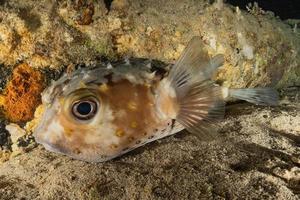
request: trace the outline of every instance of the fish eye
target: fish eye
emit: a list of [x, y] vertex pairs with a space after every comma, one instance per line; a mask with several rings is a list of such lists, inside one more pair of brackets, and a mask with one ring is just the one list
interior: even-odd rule
[[72, 112], [73, 116], [80, 120], [88, 120], [94, 117], [96, 113], [98, 108], [97, 109], [97, 104], [94, 100], [90, 100], [88, 99], [86, 100], [79, 100], [73, 103], [72, 110]]

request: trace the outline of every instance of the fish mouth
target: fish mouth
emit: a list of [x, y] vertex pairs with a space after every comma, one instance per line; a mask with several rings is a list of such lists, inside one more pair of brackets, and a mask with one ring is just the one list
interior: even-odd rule
[[88, 149], [83, 149], [81, 148], [76, 151], [74, 148], [68, 148], [68, 145], [61, 140], [53, 141], [50, 140], [46, 137], [45, 136], [44, 132], [34, 132], [34, 137], [37, 144], [44, 146], [45, 150], [62, 155], [70, 157], [74, 159], [79, 160], [86, 162], [95, 163], [104, 162], [111, 159], [120, 156], [118, 155], [107, 156], [105, 155], [101, 155], [94, 151], [92, 151]]
[[45, 149], [55, 153], [66, 154], [68, 154], [68, 151], [61, 145], [57, 143], [52, 143], [51, 141], [51, 143], [44, 138], [40, 137], [37, 133], [34, 133], [34, 137], [36, 142], [37, 143], [43, 146]]
[[50, 143], [41, 139], [37, 139], [36, 142], [41, 145], [47, 150], [51, 152], [70, 157], [74, 159], [84, 161], [84, 162], [95, 163], [104, 162], [120, 156], [121, 154], [109, 156], [100, 155], [90, 154], [86, 152], [82, 152], [79, 154], [74, 153], [72, 150], [69, 150], [63, 147], [62, 145], [58, 144]]
[[54, 145], [51, 145], [47, 143], [39, 143], [43, 145], [45, 149], [51, 151], [51, 152], [60, 153], [60, 151], [57, 151]]

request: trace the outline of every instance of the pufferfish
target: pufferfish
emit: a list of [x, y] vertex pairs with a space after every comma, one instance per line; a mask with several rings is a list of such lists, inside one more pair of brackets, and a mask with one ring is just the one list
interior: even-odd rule
[[277, 91], [271, 88], [231, 89], [217, 85], [211, 80], [213, 73], [224, 63], [224, 57], [220, 54], [210, 58], [201, 39], [197, 37], [193, 37], [175, 64], [163, 74], [152, 71], [148, 64], [141, 62], [119, 62], [114, 65], [98, 66], [92, 69], [79, 69], [64, 75], [44, 91], [42, 95], [42, 101], [45, 111], [34, 133], [36, 141], [41, 144], [48, 150], [66, 155], [76, 159], [91, 162], [103, 162], [114, 158], [152, 141], [177, 133], [184, 129], [202, 138], [213, 138], [218, 134], [214, 129], [217, 119], [223, 118], [225, 102], [227, 98], [235, 98], [261, 105], [276, 105], [278, 100]]

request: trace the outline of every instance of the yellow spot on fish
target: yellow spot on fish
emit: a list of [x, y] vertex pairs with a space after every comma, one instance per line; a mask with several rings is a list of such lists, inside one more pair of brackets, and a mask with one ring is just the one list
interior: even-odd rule
[[131, 122], [131, 126], [130, 124], [131, 128], [136, 128], [138, 124], [136, 123], [138, 122], [135, 121]]
[[64, 129], [65, 133], [66, 136], [69, 137], [71, 136], [74, 130], [70, 128], [65, 127]]
[[105, 84], [100, 85], [99, 90], [102, 92], [107, 92], [109, 88], [107, 84], [103, 83]]
[[122, 129], [118, 129], [115, 133], [116, 136], [121, 137], [125, 135], [125, 131]]
[[137, 104], [135, 102], [131, 101], [127, 104], [128, 109], [129, 109], [133, 111], [137, 110]]
[[115, 149], [118, 148], [118, 145], [114, 144], [111, 144], [110, 147], [111, 149]]

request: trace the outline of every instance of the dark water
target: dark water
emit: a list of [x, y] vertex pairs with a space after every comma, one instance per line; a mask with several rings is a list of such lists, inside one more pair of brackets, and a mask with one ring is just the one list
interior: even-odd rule
[[260, 8], [264, 9], [262, 10], [270, 11], [274, 12], [276, 16], [279, 16], [282, 20], [289, 19], [300, 19], [300, 0], [226, 0], [226, 2], [230, 4], [235, 6], [239, 6], [242, 9], [246, 9], [246, 6], [250, 3], [252, 3], [257, 2]]

